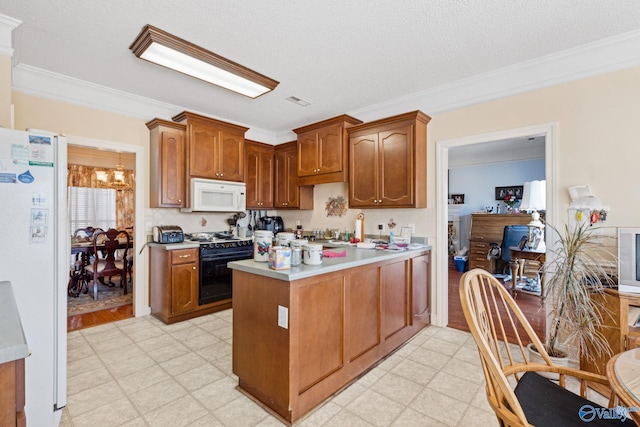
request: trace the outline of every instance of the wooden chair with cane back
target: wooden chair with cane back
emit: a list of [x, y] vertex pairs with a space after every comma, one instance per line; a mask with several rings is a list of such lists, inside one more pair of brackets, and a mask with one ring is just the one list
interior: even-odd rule
[[[490, 273], [482, 269], [474, 269], [461, 276], [459, 290], [463, 313], [478, 349], [485, 378], [487, 399], [502, 426], [536, 426], [609, 425], [621, 426], [636, 425], [629, 419], [607, 419], [597, 415], [607, 410], [589, 399], [594, 397], [596, 392], [587, 388], [587, 381], [608, 385], [608, 381], [605, 376], [553, 364], [540, 340], [508, 290]], [[543, 363], [531, 363], [526, 345], [531, 342], [542, 358]], [[616, 399], [613, 393], [609, 396], [607, 407], [612, 409]], [[579, 389], [578, 395], [567, 389], [568, 383]], [[542, 375], [556, 374], [556, 380], [551, 380]], [[620, 414], [615, 408], [607, 413]]]

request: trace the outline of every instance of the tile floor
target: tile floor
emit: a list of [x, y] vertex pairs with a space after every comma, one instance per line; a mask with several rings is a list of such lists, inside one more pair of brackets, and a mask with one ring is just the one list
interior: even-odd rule
[[[129, 319], [68, 333], [68, 403], [62, 415], [61, 427], [154, 426], [282, 426], [282, 423], [236, 389], [237, 379], [231, 372], [232, 332], [232, 309], [168, 326], [150, 316]], [[476, 349], [470, 334], [458, 330], [431, 326], [423, 330], [399, 350], [356, 382], [327, 401], [297, 424], [304, 427], [319, 426], [495, 426], [497, 422], [486, 401], [482, 373]]]

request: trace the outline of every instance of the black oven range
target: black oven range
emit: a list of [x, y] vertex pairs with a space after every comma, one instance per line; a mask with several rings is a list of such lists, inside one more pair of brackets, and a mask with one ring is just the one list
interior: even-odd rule
[[232, 270], [227, 267], [228, 262], [253, 258], [253, 242], [251, 238], [238, 238], [227, 232], [199, 232], [197, 233], [185, 233], [185, 240], [200, 242], [199, 257], [199, 305], [201, 305], [232, 298]]

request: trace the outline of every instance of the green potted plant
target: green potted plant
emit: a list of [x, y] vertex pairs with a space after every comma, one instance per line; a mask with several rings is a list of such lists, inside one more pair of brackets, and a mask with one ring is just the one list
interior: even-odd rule
[[[612, 351], [604, 335], [600, 332], [602, 327], [602, 318], [610, 314], [601, 302], [591, 297], [593, 293], [602, 293], [606, 287], [614, 287], [615, 283], [606, 269], [607, 262], [615, 262], [616, 256], [610, 252], [606, 251], [602, 239], [607, 238], [600, 235], [597, 228], [587, 222], [572, 226], [565, 225], [562, 231], [557, 230], [552, 226], [548, 226], [557, 238], [552, 248], [547, 251], [547, 261], [544, 266], [545, 279], [544, 296], [546, 303], [550, 304], [549, 317], [550, 315], [549, 329], [545, 342], [545, 349], [551, 358], [555, 358], [553, 363], [568, 364], [567, 346], [576, 347], [580, 356], [592, 361], [595, 356], [611, 355]], [[530, 355], [535, 358], [538, 354], [530, 348]]]

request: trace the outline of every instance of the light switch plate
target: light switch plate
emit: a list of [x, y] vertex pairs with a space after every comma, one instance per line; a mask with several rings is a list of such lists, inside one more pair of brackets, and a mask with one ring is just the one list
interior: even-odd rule
[[279, 326], [285, 329], [288, 329], [288, 308], [279, 305], [278, 308], [278, 326]]

